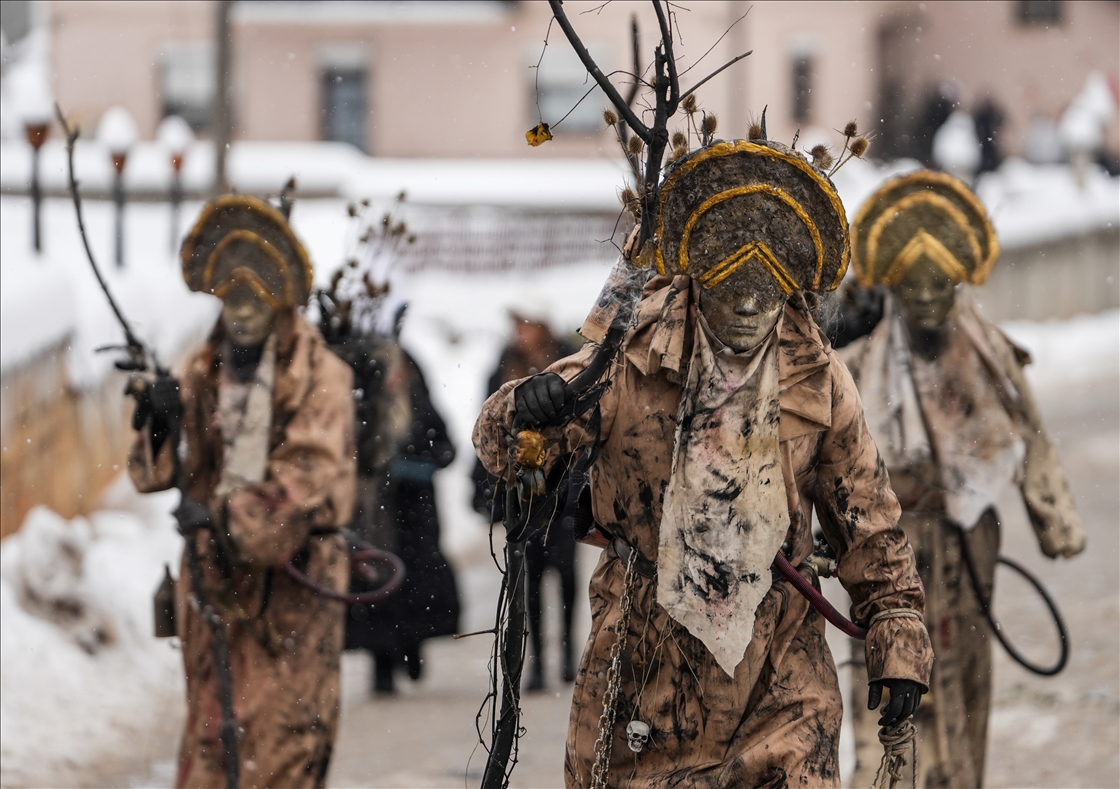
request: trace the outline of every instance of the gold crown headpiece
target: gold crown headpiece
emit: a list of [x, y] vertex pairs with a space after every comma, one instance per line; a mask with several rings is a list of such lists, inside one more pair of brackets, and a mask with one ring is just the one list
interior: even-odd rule
[[987, 278], [999, 255], [999, 243], [987, 213], [977, 197], [963, 182], [945, 173], [922, 170], [888, 180], [864, 204], [858, 213], [852, 227], [855, 273], [861, 285], [897, 285], [916, 261], [925, 256], [955, 281], [981, 285]]
[[686, 273], [711, 288], [750, 266], [763, 266], [787, 295], [798, 290], [820, 292], [834, 289], [843, 277], [851, 257], [845, 211], [831, 181], [797, 152], [775, 142], [737, 140], [716, 143], [676, 160], [660, 187], [660, 209], [656, 229], [655, 262], [660, 273]]
[[247, 285], [272, 307], [301, 306], [308, 300], [312, 283], [312, 268], [307, 252], [294, 234], [283, 214], [261, 199], [244, 195], [225, 195], [208, 203], [182, 246], [181, 255], [184, 279], [190, 289], [222, 297], [238, 284]]

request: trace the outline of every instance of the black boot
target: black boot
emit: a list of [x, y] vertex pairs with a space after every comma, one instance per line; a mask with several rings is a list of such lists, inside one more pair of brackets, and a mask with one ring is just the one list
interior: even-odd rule
[[391, 653], [383, 652], [374, 652], [374, 693], [378, 695], [393, 695], [395, 691], [393, 672], [394, 668], [394, 662]]
[[422, 675], [422, 661], [420, 655], [420, 647], [418, 643], [406, 648], [404, 655], [404, 660], [407, 666], [408, 677], [413, 681], [418, 681]]
[[543, 673], [543, 661], [537, 656], [530, 658], [526, 691], [535, 692], [543, 691], [545, 688]]

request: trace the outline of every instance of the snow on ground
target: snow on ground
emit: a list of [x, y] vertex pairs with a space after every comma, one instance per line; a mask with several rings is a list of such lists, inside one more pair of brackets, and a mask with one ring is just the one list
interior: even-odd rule
[[181, 661], [172, 641], [152, 637], [152, 594], [161, 579], [165, 562], [176, 568], [181, 545], [168, 512], [176, 493], [141, 496], [132, 491], [130, 482], [122, 476], [106, 498], [106, 508], [89, 517], [67, 522], [45, 508], [34, 509], [18, 533], [2, 541], [0, 560], [0, 785], [70, 785], [108, 754], [126, 752], [163, 720], [181, 718], [184, 706]]

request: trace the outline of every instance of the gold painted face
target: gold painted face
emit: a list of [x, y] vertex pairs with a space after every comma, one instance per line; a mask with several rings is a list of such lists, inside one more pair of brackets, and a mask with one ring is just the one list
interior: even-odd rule
[[253, 347], [265, 341], [272, 330], [276, 312], [274, 308], [268, 304], [247, 284], [239, 284], [224, 294], [221, 322], [232, 343], [241, 347]]
[[902, 308], [903, 317], [912, 328], [927, 332], [942, 327], [954, 304], [957, 284], [936, 262], [923, 255], [909, 269], [898, 284], [892, 287]]
[[760, 289], [753, 286], [746, 278], [732, 277], [710, 289], [702, 288], [700, 292], [700, 309], [712, 333], [722, 342], [737, 352], [747, 351], [759, 345], [772, 330], [785, 303], [784, 295], [774, 280], [769, 278], [771, 286]]

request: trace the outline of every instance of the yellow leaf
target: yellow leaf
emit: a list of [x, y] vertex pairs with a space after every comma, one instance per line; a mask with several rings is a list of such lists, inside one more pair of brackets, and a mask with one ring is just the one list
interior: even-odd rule
[[542, 121], [535, 128], [531, 129], [525, 133], [526, 140], [530, 146], [536, 147], [553, 138], [553, 136], [548, 125]]

